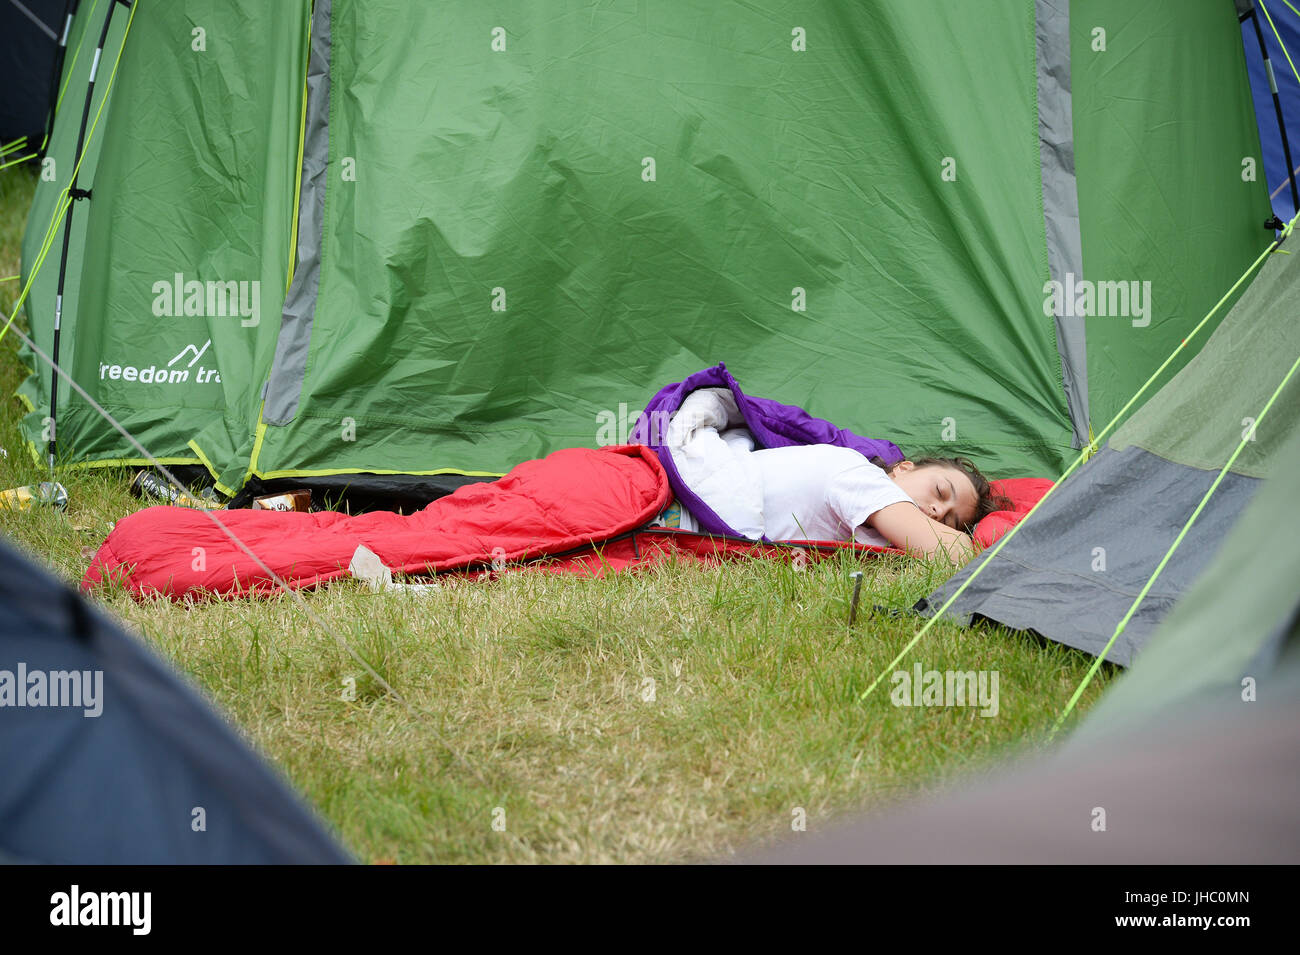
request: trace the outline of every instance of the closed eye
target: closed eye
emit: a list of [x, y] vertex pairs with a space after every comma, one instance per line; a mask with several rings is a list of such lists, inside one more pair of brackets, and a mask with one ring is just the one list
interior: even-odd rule
[[[955, 516], [950, 508], [944, 515], [942, 519], [942, 523], [951, 528], [956, 529]], [[949, 496], [945, 491], [942, 483], [936, 482], [935, 488], [937, 496], [941, 502], [945, 502], [949, 500]]]

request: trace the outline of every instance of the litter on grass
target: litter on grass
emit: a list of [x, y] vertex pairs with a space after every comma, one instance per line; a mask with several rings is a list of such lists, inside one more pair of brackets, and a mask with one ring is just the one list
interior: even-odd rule
[[375, 553], [363, 545], [358, 545], [352, 557], [348, 570], [352, 576], [363, 581], [375, 592], [395, 591], [418, 595], [426, 595], [437, 591], [440, 587], [437, 583], [411, 584], [394, 581], [392, 572]]

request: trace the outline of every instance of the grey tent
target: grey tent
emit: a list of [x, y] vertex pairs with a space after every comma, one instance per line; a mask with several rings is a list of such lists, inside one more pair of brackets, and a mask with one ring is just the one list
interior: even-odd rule
[[1291, 378], [1262, 422], [1255, 419], [1300, 354], [1300, 255], [1274, 253], [1198, 354], [1118, 430], [1108, 444], [1064, 483], [997, 553], [978, 558], [918, 605], [920, 612], [933, 615], [971, 576], [975, 577], [947, 612], [963, 622], [985, 618], [1098, 655], [1244, 435], [1251, 438], [1105, 659], [1127, 666], [1188, 586], [1205, 571], [1265, 479], [1275, 474], [1294, 481], [1278, 464], [1279, 449], [1300, 429], [1300, 375]]
[[7, 860], [53, 864], [344, 863], [350, 859], [281, 780], [200, 697], [138, 642], [63, 583], [0, 542], [0, 766], [0, 856]]

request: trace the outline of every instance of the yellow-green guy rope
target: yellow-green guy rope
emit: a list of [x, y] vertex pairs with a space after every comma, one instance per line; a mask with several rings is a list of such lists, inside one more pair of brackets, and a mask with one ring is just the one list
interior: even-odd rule
[[0, 170], [25, 162], [36, 157], [39, 153], [31, 153], [8, 161], [0, 165]]
[[0, 327], [0, 341], [2, 341], [10, 326], [19, 313], [25, 299], [53, 243], [53, 238], [57, 231], [57, 226], [62, 220], [68, 206], [72, 201], [67, 195], [66, 188], [56, 199], [56, 207], [51, 222], [33, 265], [32, 271], [26, 283], [15, 302], [12, 313], [2, 329]]
[[981, 556], [985, 558], [860, 696], [859, 701], [866, 698], [934, 625], [1003, 547], [1033, 516], [1043, 504], [1070, 475], [1092, 454], [1098, 451], [1097, 443], [1109, 433], [1177, 356], [1247, 279], [1293, 230], [1300, 213], [1299, 212], [1209, 311], [1103, 429], [1098, 434], [1023, 518], [998, 540], [994, 547]]
[[[64, 186], [55, 202], [56, 208], [29, 276], [14, 306], [13, 311], [0, 332], [1, 341], [20, 310], [57, 234], [58, 226], [62, 221], [72, 201], [68, 196], [69, 187]], [[138, 5], [133, 3], [117, 54], [104, 93], [69, 181], [75, 180], [92, 141], [104, 108], [109, 99]]]
[[1255, 426], [1248, 430], [1195, 509], [1116, 628], [1111, 638], [1093, 663], [1056, 722], [1048, 736], [1049, 742], [1060, 729], [1103, 662], [1105, 657], [1126, 626], [1203, 509], [1251, 438], [1253, 433], [1263, 421], [1280, 393], [1300, 367], [1300, 357], [1298, 357], [1274, 391], [1255, 420]]

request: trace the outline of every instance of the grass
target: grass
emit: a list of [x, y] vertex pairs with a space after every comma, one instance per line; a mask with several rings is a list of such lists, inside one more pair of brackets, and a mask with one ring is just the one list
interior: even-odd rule
[[[397, 702], [287, 595], [258, 601], [180, 603], [134, 600], [120, 590], [106, 589], [95, 598], [196, 684], [323, 815], [362, 862], [651, 862], [714, 858], [790, 832], [793, 810], [805, 809], [810, 832], [837, 814], [902, 799], [1039, 738], [1087, 671], [1089, 656], [997, 628], [935, 627], [900, 667], [999, 671], [999, 713], [984, 718], [975, 707], [894, 707], [888, 680], [863, 702], [857, 697], [915, 634], [918, 618], [869, 612], [874, 605], [903, 609], [933, 590], [950, 572], [940, 564], [896, 558], [859, 561], [847, 553], [797, 569], [789, 563], [744, 560], [713, 566], [681, 561], [597, 580], [534, 572], [505, 574], [493, 582], [447, 579], [438, 594], [422, 598], [369, 592], [350, 579], [303, 595], [314, 611], [403, 697]], [[143, 504], [127, 494], [127, 471], [70, 469], [56, 475], [70, 491], [68, 510], [0, 511], [0, 531], [70, 583], [78, 581], [113, 521]], [[34, 184], [28, 170], [0, 171], [0, 276], [18, 272], [18, 247]], [[0, 488], [48, 479], [19, 441], [19, 401], [6, 397], [0, 407]], [[8, 397], [24, 376], [11, 334], [0, 345], [0, 387]], [[858, 625], [847, 627], [850, 570], [866, 570]], [[1109, 674], [1104, 671], [1085, 693], [1081, 712], [1099, 695]], [[0, 302], [9, 313], [18, 283], [0, 284]]]

